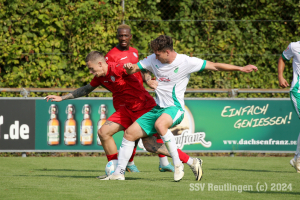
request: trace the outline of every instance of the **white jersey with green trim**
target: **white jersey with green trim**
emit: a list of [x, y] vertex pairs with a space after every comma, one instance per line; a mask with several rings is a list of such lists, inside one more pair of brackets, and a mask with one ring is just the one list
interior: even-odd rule
[[177, 54], [175, 60], [170, 64], [166, 63], [162, 63], [157, 59], [155, 53], [136, 63], [142, 71], [148, 70], [154, 74], [158, 82], [158, 86], [155, 90], [156, 96], [156, 102], [160, 107], [164, 108], [172, 106], [178, 106], [184, 109], [184, 95], [191, 73], [203, 71], [206, 65], [206, 61], [195, 57], [190, 57], [186, 55], [182, 54]]
[[[299, 93], [300, 93], [299, 81], [300, 71], [300, 41], [296, 42], [294, 42], [290, 43], [286, 49], [286, 50], [283, 51], [282, 55], [283, 59], [288, 60], [290, 60], [292, 57], [293, 59], [292, 65], [293, 67], [293, 79], [290, 90], [291, 92], [293, 89]], [[293, 88], [296, 87], [298, 88]]]

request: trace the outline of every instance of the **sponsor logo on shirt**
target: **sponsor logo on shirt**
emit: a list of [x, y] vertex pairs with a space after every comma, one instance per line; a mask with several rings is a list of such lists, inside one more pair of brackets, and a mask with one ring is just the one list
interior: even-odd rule
[[103, 82], [107, 82], [109, 81], [105, 81]]
[[117, 67], [121, 64], [117, 64], [116, 67]]
[[178, 66], [174, 71], [174, 73], [177, 73], [179, 68]]
[[158, 69], [160, 68], [156, 65], [154, 66]]
[[157, 79], [159, 80], [157, 81], [164, 82], [170, 82], [170, 79], [167, 77], [162, 77]]
[[119, 60], [123, 60], [127, 58], [127, 56], [122, 58]]
[[133, 54], [136, 58], [138, 57], [136, 53], [134, 51]]
[[106, 62], [108, 59], [108, 57], [105, 57]]
[[289, 47], [287, 47], [287, 49], [285, 51], [289, 50]]
[[114, 83], [115, 81], [115, 77], [113, 76], [111, 76], [111, 79]]

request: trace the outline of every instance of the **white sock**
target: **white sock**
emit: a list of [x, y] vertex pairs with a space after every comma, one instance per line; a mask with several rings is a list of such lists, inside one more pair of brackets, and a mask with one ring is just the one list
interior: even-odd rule
[[112, 174], [116, 175], [123, 174], [125, 173], [125, 169], [131, 156], [132, 155], [135, 144], [135, 142], [133, 141], [129, 141], [123, 137], [122, 143], [119, 151], [118, 158], [118, 165], [114, 173]]
[[129, 166], [134, 165], [134, 161], [130, 162], [128, 162], [127, 166]]
[[296, 154], [299, 158], [300, 154], [300, 133], [298, 137], [297, 144]]
[[190, 167], [193, 163], [193, 158], [191, 157], [190, 156], [187, 162], [187, 163]]
[[169, 162], [167, 156], [163, 156], [165, 157], [159, 157], [160, 165], [164, 167], [165, 166], [169, 165]]
[[182, 163], [179, 158], [179, 157], [178, 153], [175, 139], [171, 131], [168, 129], [167, 133], [163, 136], [161, 136], [161, 137], [165, 144], [172, 158], [174, 166]]

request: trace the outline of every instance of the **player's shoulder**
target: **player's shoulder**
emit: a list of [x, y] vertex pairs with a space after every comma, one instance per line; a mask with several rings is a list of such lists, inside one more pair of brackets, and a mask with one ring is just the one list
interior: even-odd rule
[[129, 52], [128, 50], [129, 54], [132, 54], [137, 60], [139, 56], [138, 55], [138, 50], [132, 47], [129, 47]]
[[150, 55], [139, 61], [143, 61], [142, 62], [144, 61], [147, 62], [151, 62], [157, 59], [156, 58], [156, 57], [154, 53]]
[[133, 52], [137, 52], [139, 51], [135, 48], [130, 46], [129, 49], [129, 51]]
[[189, 56], [185, 54], [177, 54], [177, 59], [175, 60], [178, 60], [180, 62], [193, 62], [201, 60], [200, 58]]
[[184, 59], [188, 59], [191, 58], [191, 57], [185, 54], [181, 54], [177, 53], [178, 58]]
[[109, 51], [108, 52], [106, 55], [106, 56], [110, 56], [119, 50], [115, 47], [114, 47]]
[[290, 44], [291, 48], [299, 48], [300, 46], [300, 41], [296, 41], [298, 42], [291, 42]]

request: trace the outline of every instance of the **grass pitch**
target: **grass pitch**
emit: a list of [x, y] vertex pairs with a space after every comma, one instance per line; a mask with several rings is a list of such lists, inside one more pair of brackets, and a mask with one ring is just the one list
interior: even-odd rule
[[289, 164], [290, 157], [202, 157], [203, 161], [204, 176], [200, 182], [194, 181], [194, 175], [187, 165], [185, 165], [185, 177], [179, 182], [173, 182], [173, 173], [167, 172], [162, 173], [158, 171], [158, 157], [136, 157], [135, 162], [141, 173], [126, 173], [126, 181], [100, 181], [94, 177], [104, 174], [104, 168], [107, 161], [105, 157], [0, 157], [0, 199], [52, 199], [125, 199], [241, 199], [300, 199], [300, 176]]

